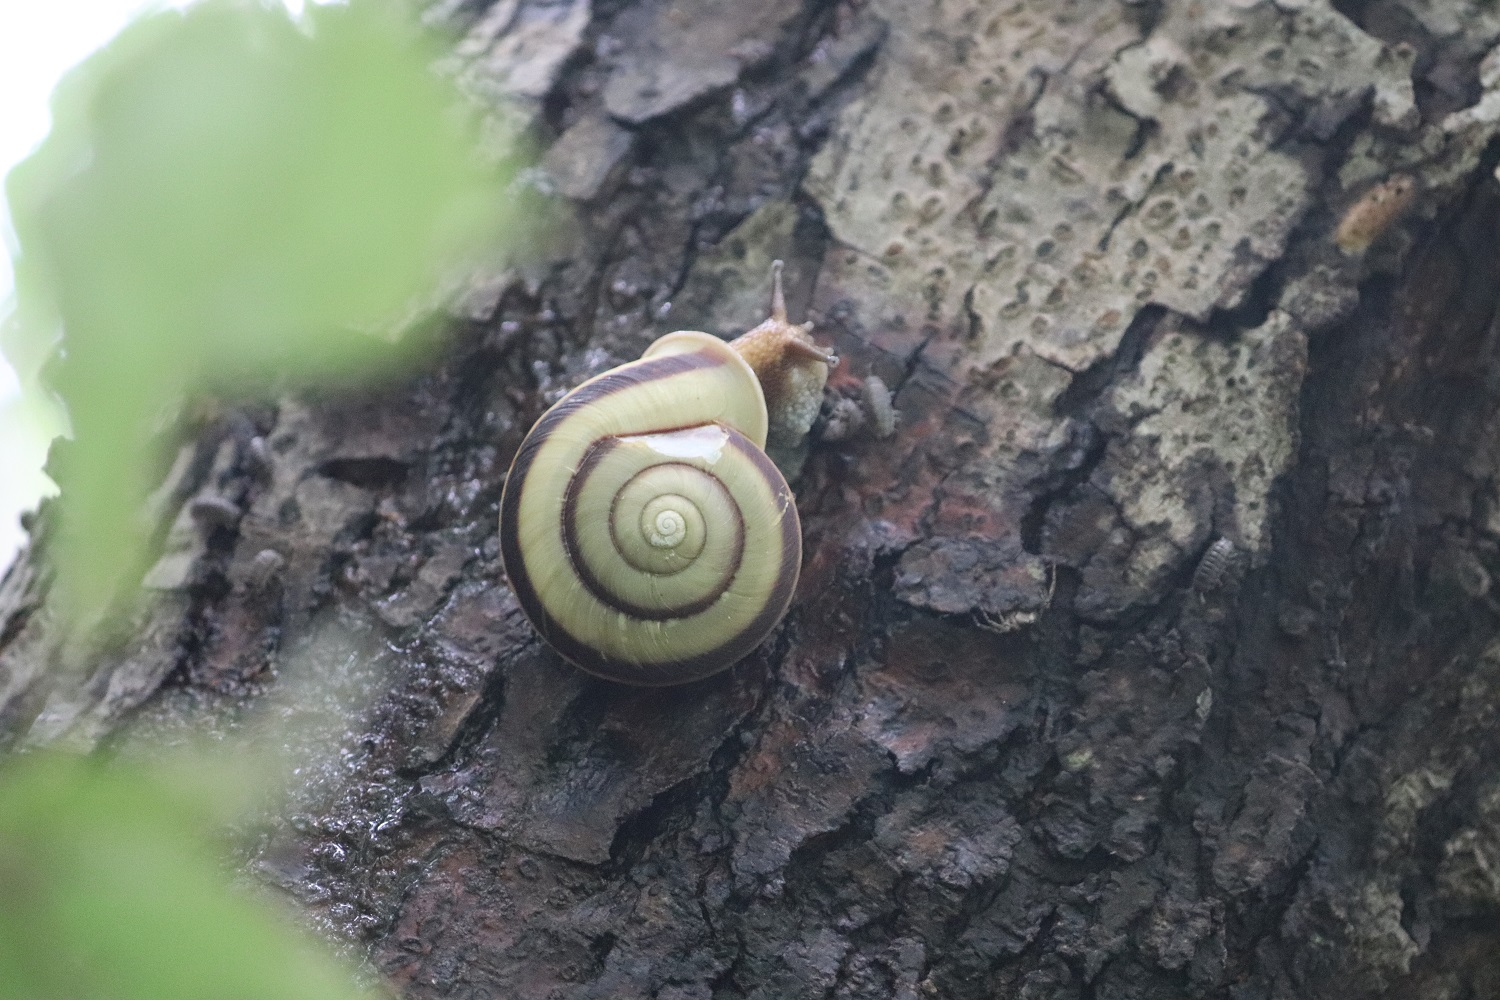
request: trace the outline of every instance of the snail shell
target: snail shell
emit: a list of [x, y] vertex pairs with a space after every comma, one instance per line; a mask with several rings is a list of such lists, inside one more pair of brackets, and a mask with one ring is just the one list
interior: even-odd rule
[[801, 531], [793, 496], [783, 476], [764, 452], [769, 418], [762, 385], [742, 353], [710, 334], [685, 331], [662, 336], [638, 360], [603, 373], [570, 392], [534, 425], [515, 457], [502, 497], [500, 513], [501, 556], [519, 603], [544, 639], [568, 659], [591, 673], [623, 683], [656, 686], [692, 681], [731, 666], [759, 644], [784, 615], [796, 586], [801, 562]]

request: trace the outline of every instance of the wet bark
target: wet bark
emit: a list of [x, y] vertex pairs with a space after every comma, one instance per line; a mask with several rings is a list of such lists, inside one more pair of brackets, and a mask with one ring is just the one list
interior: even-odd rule
[[[63, 643], [47, 614], [44, 516], [0, 591], [0, 742], [138, 754], [195, 732], [248, 733], [266, 716], [306, 763], [281, 804], [260, 818], [243, 860], [413, 997], [1485, 997], [1500, 994], [1500, 616], [1490, 579], [1500, 557], [1500, 185], [1496, 185], [1500, 15], [1479, 1], [971, 5], [895, 0], [740, 3], [504, 2], [433, 9], [466, 32], [453, 66], [477, 92], [511, 100], [495, 130], [541, 136], [550, 237], [535, 255], [466, 290], [446, 355], [406, 383], [227, 415], [188, 442], [159, 494], [164, 550], [127, 636], [96, 647]], [[539, 643], [507, 590], [497, 558], [496, 509], [510, 453], [548, 401], [674, 327], [736, 333], [762, 319], [771, 258], [786, 257], [793, 317], [810, 316], [844, 359], [797, 485], [807, 552], [797, 602], [774, 639], [730, 673], [676, 690], [634, 691], [582, 676]], [[888, 441], [850, 415], [870, 374], [892, 388], [900, 425]], [[1400, 174], [1417, 193], [1387, 212], [1369, 192]]]

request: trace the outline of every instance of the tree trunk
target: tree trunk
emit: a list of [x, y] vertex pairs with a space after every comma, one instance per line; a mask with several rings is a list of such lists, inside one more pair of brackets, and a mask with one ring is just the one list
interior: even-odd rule
[[[0, 742], [149, 754], [159, 739], [246, 731], [270, 717], [304, 765], [244, 859], [413, 997], [802, 998], [1492, 997], [1500, 994], [1500, 613], [1489, 575], [1500, 560], [1500, 189], [1498, 11], [1480, 0], [1102, 2], [503, 0], [443, 3], [432, 14], [467, 30], [453, 65], [474, 89], [513, 100], [497, 131], [528, 130], [550, 142], [539, 177], [558, 218], [536, 257], [468, 290], [446, 356], [408, 383], [226, 416], [187, 444], [157, 498], [169, 529], [132, 637], [96, 656], [63, 645], [47, 614], [45, 575], [24, 555], [0, 587]], [[791, 312], [841, 355], [825, 412], [854, 413], [871, 374], [892, 388], [900, 421], [893, 439], [852, 417], [819, 427], [797, 485], [806, 556], [793, 611], [772, 640], [732, 671], [680, 689], [628, 689], [586, 677], [541, 645], [506, 586], [498, 559], [497, 506], [509, 459], [531, 422], [566, 389], [676, 327], [735, 334], [764, 318], [771, 258], [786, 257]]]

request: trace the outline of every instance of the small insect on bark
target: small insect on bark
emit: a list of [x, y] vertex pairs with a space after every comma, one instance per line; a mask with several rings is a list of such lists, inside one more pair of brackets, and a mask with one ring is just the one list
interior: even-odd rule
[[1046, 608], [1050, 607], [1057, 586], [1057, 573], [1055, 564], [1049, 567], [1049, 588], [1044, 602], [1040, 608], [1027, 609], [995, 614], [978, 608], [973, 613], [976, 624], [983, 630], [1000, 635], [1005, 635], [1035, 623]]
[[898, 414], [894, 407], [891, 392], [882, 379], [874, 374], [864, 379], [862, 397], [876, 437], [884, 439], [894, 435], [897, 427]]
[[1219, 537], [1208, 548], [1196, 567], [1192, 580], [1192, 590], [1200, 595], [1215, 589], [1222, 581], [1231, 564], [1235, 551], [1235, 544], [1225, 537]]
[[1370, 188], [1346, 210], [1334, 234], [1334, 241], [1345, 254], [1352, 256], [1362, 254], [1396, 222], [1410, 207], [1417, 193], [1416, 181], [1409, 175], [1397, 174]]

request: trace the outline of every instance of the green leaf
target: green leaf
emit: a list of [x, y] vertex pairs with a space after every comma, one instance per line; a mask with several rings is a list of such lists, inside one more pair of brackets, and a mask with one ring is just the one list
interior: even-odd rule
[[12, 761], [0, 775], [0, 959], [0, 997], [33, 1000], [261, 1000], [369, 1000], [376, 995], [357, 986], [352, 975], [296, 930], [286, 914], [264, 900], [230, 890], [200, 831], [203, 819], [192, 805], [145, 778], [121, 768], [78, 758], [36, 756]]
[[17, 243], [17, 325], [6, 350], [32, 358], [62, 337], [47, 377], [66, 405], [76, 443], [55, 475], [63, 492], [57, 553], [64, 588], [84, 610], [96, 609], [142, 570], [144, 532], [135, 514], [149, 487], [150, 443], [177, 401], [207, 394], [230, 401], [343, 375], [388, 361], [400, 316], [433, 292], [437, 281], [492, 248], [504, 220], [505, 172], [480, 158], [472, 122], [453, 87], [428, 69], [437, 54], [401, 14], [403, 7], [371, 1], [313, 7], [297, 22], [278, 4], [208, 0], [184, 11], [160, 12], [139, 20], [66, 76], [53, 95], [53, 132], [6, 180]]

